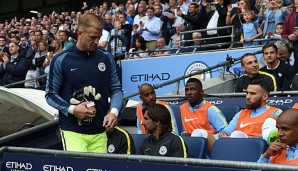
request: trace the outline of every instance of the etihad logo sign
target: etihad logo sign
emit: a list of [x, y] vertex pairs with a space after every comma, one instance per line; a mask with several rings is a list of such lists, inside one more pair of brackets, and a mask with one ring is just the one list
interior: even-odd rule
[[282, 106], [283, 105], [287, 105], [293, 103], [293, 99], [270, 99], [266, 101], [267, 105], [276, 106], [277, 105], [281, 105]]
[[11, 169], [11, 171], [28, 171], [32, 169], [32, 165], [31, 163], [27, 163], [17, 162], [8, 161], [7, 163], [6, 161], [6, 168]]
[[74, 169], [72, 167], [66, 166], [50, 165], [44, 165], [43, 167], [43, 171], [74, 171]]
[[[185, 74], [183, 75], [193, 74], [195, 72], [209, 68], [209, 66], [203, 62], [199, 61], [198, 61], [191, 63], [186, 69]], [[204, 72], [204, 73], [191, 76], [191, 78], [196, 78], [202, 81], [204, 81], [211, 78], [211, 74], [208, 70], [208, 72]], [[189, 78], [186, 78], [185, 81], [185, 85], [186, 83], [187, 82]]]
[[154, 73], [150, 74], [140, 74], [132, 75], [130, 79], [132, 83], [133, 82], [145, 82], [158, 81], [162, 81], [169, 80], [171, 77], [169, 73], [159, 73], [155, 74]]

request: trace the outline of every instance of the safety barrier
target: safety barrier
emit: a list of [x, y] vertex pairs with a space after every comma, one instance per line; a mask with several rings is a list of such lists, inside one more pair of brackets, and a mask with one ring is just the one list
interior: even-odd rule
[[[184, 31], [180, 33], [180, 44], [178, 47], [172, 48], [160, 49], [153, 51], [145, 51], [141, 52], [151, 54], [146, 57], [155, 57], [154, 53], [162, 51], [168, 51], [168, 52], [172, 51], [176, 51], [175, 53], [167, 54], [163, 55], [166, 56], [170, 56], [177, 55], [182, 53], [185, 54], [194, 53], [198, 53], [198, 51], [183, 51], [183, 49], [193, 49], [197, 48], [204, 49], [201, 52], [216, 50], [225, 49], [230, 49], [236, 46], [236, 47], [240, 47], [243, 45], [239, 42], [235, 42], [235, 29], [233, 25], [229, 26], [226, 26], [208, 29], [203, 29], [187, 31]], [[231, 41], [216, 43], [208, 44], [204, 44], [192, 46], [182, 46], [186, 43], [194, 41], [193, 40], [193, 39], [189, 40], [185, 40], [181, 38], [186, 36], [183, 35], [187, 34], [191, 34], [195, 32], [198, 32], [203, 33], [211, 30], [230, 30], [231, 33], [226, 35], [205, 38], [201, 38], [198, 40], [202, 41], [217, 40], [228, 38], [230, 38]], [[270, 41], [282, 40], [279, 38], [272, 38], [268, 37], [270, 38], [261, 38], [255, 39], [251, 42], [263, 42], [262, 44], [255, 46], [257, 47], [261, 46], [266, 43]], [[135, 57], [131, 57], [135, 54], [140, 52], [127, 52], [126, 55], [126, 59], [132, 59]], [[224, 49], [225, 46], [229, 46], [225, 48]]]
[[68, 152], [56, 150], [26, 148], [14, 147], [1, 147], [0, 152], [2, 158], [1, 163], [3, 171], [20, 170], [43, 170], [47, 171], [54, 170], [61, 170], [70, 171], [79, 170], [94, 171], [105, 170], [107, 171], [112, 170], [116, 171], [120, 170], [135, 171], [142, 169], [144, 171], [155, 170], [176, 170], [195, 171], [205, 170], [209, 171], [222, 170], [233, 170], [254, 169], [284, 171], [293, 171], [298, 169], [298, 166], [270, 164], [266, 164], [253, 162], [249, 162], [217, 160], [202, 159], [186, 158], [164, 157], [147, 156], [137, 155], [104, 154]]
[[5, 85], [2, 86], [8, 88], [9, 88], [16, 85], [23, 84], [26, 82], [30, 82], [31, 81], [35, 82], [42, 79], [46, 78], [48, 74], [43, 74], [45, 75], [42, 75], [32, 79], [29, 79], [17, 82], [12, 83]]
[[[161, 49], [153, 51], [142, 51], [142, 53], [146, 53], [151, 54], [147, 56], [150, 57], [156, 56], [154, 54], [154, 53], [162, 51], [177, 51], [177, 53], [171, 54], [167, 54], [163, 56], [178, 55], [181, 51], [181, 49], [198, 48], [205, 48], [206, 50], [210, 49], [214, 49], [215, 46], [217, 51], [219, 48], [220, 47], [227, 45], [229, 46], [228, 49], [232, 48], [235, 43], [234, 40], [235, 35], [234, 32], [234, 26], [222, 26], [224, 27], [219, 27], [215, 28], [207, 29], [194, 30], [181, 32], [180, 35], [181, 42], [178, 48], [173, 48]], [[230, 29], [231, 30], [231, 34], [229, 35], [219, 36], [207, 38], [202, 38], [200, 39], [201, 41], [212, 40], [220, 39], [229, 38], [231, 39], [231, 41], [212, 44], [205, 44], [198, 46], [191, 46], [183, 47], [182, 45], [188, 42], [192, 42], [194, 40], [186, 40], [182, 39], [183, 35], [187, 34], [191, 34], [195, 32], [204, 32], [212, 30], [228, 30]], [[132, 59], [134, 54], [138, 53], [140, 52], [129, 52], [127, 53], [126, 54], [126, 59]], [[182, 52], [185, 53], [195, 53], [193, 52]]]

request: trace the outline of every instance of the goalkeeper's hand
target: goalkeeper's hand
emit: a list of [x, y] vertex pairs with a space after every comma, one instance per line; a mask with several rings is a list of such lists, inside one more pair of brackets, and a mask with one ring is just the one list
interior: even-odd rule
[[92, 118], [96, 115], [94, 115], [94, 111], [91, 110], [86, 107], [86, 105], [90, 103], [91, 102], [83, 102], [75, 106], [73, 114], [74, 116], [81, 120], [90, 119], [88, 118]]
[[100, 96], [99, 92], [97, 95], [96, 93], [96, 89], [91, 86], [87, 86], [75, 92], [74, 91], [73, 98], [70, 99], [70, 103], [74, 105], [76, 105], [73, 113], [78, 119], [78, 124], [81, 125], [89, 125], [92, 123], [92, 119], [95, 115], [96, 112], [94, 100], [99, 100], [101, 96]]

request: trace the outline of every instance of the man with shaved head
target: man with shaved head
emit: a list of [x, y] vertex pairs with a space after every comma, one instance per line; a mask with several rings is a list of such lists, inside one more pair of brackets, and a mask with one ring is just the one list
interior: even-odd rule
[[298, 109], [288, 109], [278, 116], [276, 126], [278, 130], [278, 134], [279, 140], [278, 142], [274, 142], [272, 143], [264, 154], [263, 153], [258, 161], [258, 162], [265, 163], [286, 164], [294, 165], [298, 165]]
[[137, 106], [137, 127], [138, 134], [146, 134], [146, 130], [143, 124], [142, 124], [144, 120], [144, 114], [142, 111], [144, 107], [147, 107], [151, 105], [158, 104], [164, 105], [169, 111], [171, 115], [172, 127], [172, 132], [178, 134], [178, 131], [175, 117], [171, 108], [171, 107], [166, 104], [166, 102], [160, 101], [156, 99], [156, 94], [154, 89], [152, 85], [147, 83], [143, 83], [139, 88], [139, 92], [140, 96], [138, 97], [144, 102], [140, 102]]

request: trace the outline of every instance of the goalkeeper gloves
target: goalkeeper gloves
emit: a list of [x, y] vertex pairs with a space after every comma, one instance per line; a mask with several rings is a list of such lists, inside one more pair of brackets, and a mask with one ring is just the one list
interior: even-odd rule
[[[94, 116], [96, 112], [94, 100], [98, 100], [102, 97], [101, 96], [98, 92], [96, 95], [96, 91], [94, 87], [90, 86], [87, 86], [79, 90], [74, 92], [73, 94], [73, 98], [70, 99], [70, 104], [77, 105], [83, 102], [88, 101], [91, 103], [86, 104], [86, 108], [87, 108], [92, 111], [93, 111]], [[78, 117], [78, 124], [81, 125], [89, 125], [91, 124], [93, 119], [92, 118], [80, 119]]]

